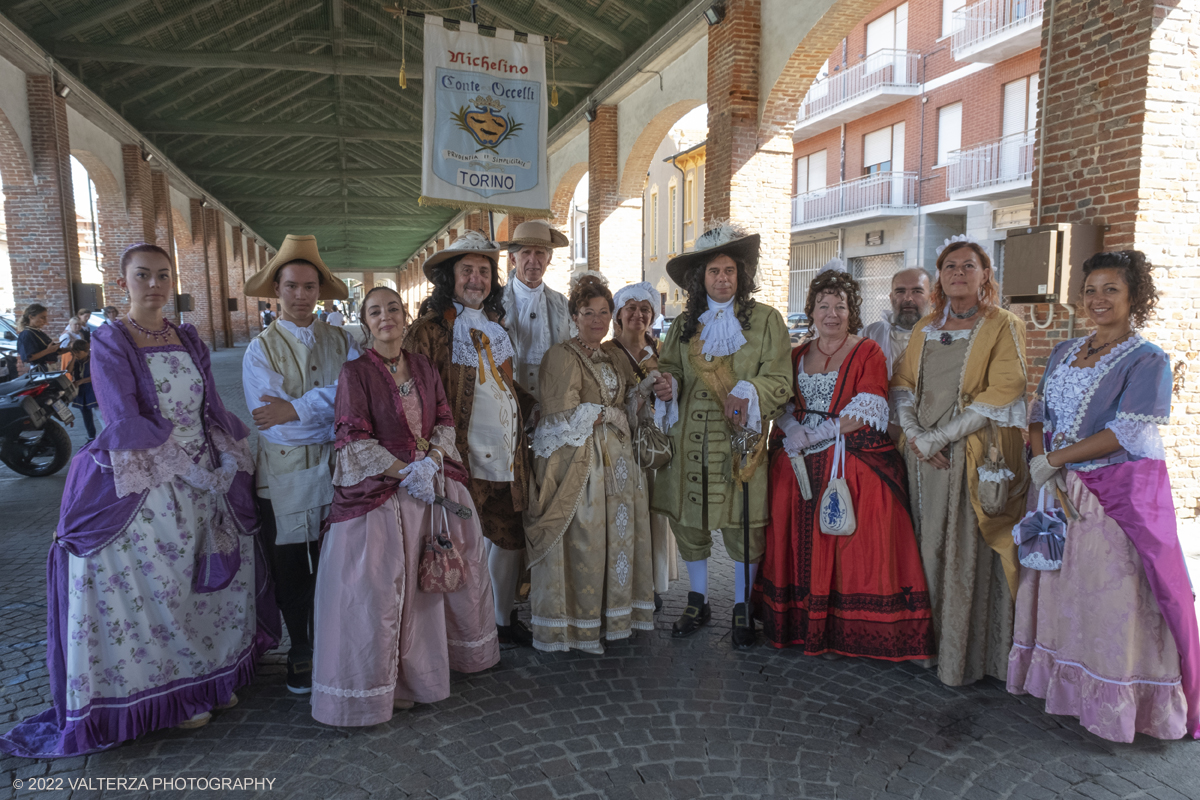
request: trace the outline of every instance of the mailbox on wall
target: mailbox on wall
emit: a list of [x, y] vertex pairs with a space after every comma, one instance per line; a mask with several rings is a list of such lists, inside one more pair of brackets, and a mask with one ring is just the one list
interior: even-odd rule
[[1072, 303], [1078, 300], [1082, 286], [1082, 264], [1092, 255], [1101, 251], [1104, 229], [1097, 226], [1067, 223], [1009, 229], [1005, 243], [1004, 258], [1004, 294], [1013, 303]]
[[181, 313], [194, 311], [194, 304], [192, 295], [184, 293], [176, 295], [176, 310]]

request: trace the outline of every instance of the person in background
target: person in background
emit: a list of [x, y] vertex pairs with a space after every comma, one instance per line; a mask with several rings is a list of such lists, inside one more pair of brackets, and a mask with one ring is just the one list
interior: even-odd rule
[[253, 463], [246, 426], [226, 409], [215, 387], [208, 349], [192, 325], [173, 325], [161, 314], [174, 286], [171, 258], [163, 248], [140, 242], [122, 253], [118, 283], [130, 294], [128, 315], [97, 330], [93, 349], [95, 389], [108, 420], [105, 429], [73, 459], [62, 496], [61, 512], [47, 564], [48, 633], [47, 660], [53, 706], [0, 735], [0, 751], [34, 759], [77, 756], [108, 749], [152, 731], [173, 727], [192, 729], [208, 723], [214, 710], [229, 709], [239, 702], [235, 690], [253, 681], [259, 657], [277, 645], [280, 632], [253, 499]]
[[[555, 248], [565, 247], [569, 243], [567, 237], [544, 220], [530, 220], [515, 227], [512, 240], [506, 243], [510, 260], [515, 261], [516, 266], [504, 288], [505, 327], [509, 331], [515, 352], [514, 379], [521, 388], [536, 400], [540, 400], [538, 375], [542, 359], [549, 347], [567, 340], [571, 334], [567, 298], [544, 283], [543, 278]], [[527, 414], [533, 409], [522, 409]]]
[[1177, 528], [1173, 498], [1159, 426], [1169, 423], [1173, 378], [1167, 354], [1139, 334], [1158, 301], [1151, 265], [1139, 250], [1095, 254], [1083, 264], [1082, 307], [1096, 329], [1091, 335], [1059, 343], [1052, 351], [1028, 418], [1033, 489], [1045, 489], [1048, 499], [1061, 491], [1080, 514], [1069, 523], [1058, 569], [1021, 568], [1016, 600], [1016, 620], [1008, 670], [1008, 691], [1044, 699], [1047, 713], [1076, 716], [1091, 733], [1116, 742], [1132, 742], [1138, 732], [1161, 739], [1200, 738], [1200, 647], [1195, 606]]
[[48, 372], [58, 365], [58, 358], [62, 351], [59, 344], [43, 331], [48, 319], [48, 309], [41, 304], [33, 303], [26, 307], [18, 322], [17, 352], [21, 359], [27, 364], [31, 371]]
[[521, 414], [522, 406], [531, 407], [534, 401], [514, 382], [514, 351], [508, 332], [501, 326], [505, 316], [498, 270], [499, 246], [476, 231], [467, 231], [443, 250], [430, 256], [423, 264], [424, 274], [431, 284], [431, 294], [421, 303], [422, 316], [411, 325], [403, 349], [428, 357], [437, 367], [453, 412], [457, 446], [469, 475], [468, 486], [488, 541], [488, 567], [493, 588], [495, 622], [501, 650], [533, 645], [532, 632], [519, 620], [514, 604], [527, 546], [522, 516], [529, 503], [531, 458]]
[[[906, 455], [914, 524], [932, 606], [938, 657], [938, 678], [948, 686], [971, 684], [987, 675], [1005, 680], [1012, 638], [1013, 604], [1017, 579], [1017, 548], [1011, 532], [1024, 513], [1027, 483], [1022, 430], [1026, 424], [1025, 323], [999, 305], [1000, 295], [990, 258], [982, 244], [957, 236], [938, 249], [938, 277], [932, 293], [932, 310], [911, 340], [892, 377], [890, 398], [906, 438]], [[996, 514], [985, 513], [980, 496], [980, 483], [1004, 481], [1000, 470], [982, 471], [989, 438], [993, 439], [1010, 475], [1006, 499]]]
[[881, 348], [887, 361], [888, 375], [890, 380], [895, 365], [904, 353], [915, 325], [927, 313], [929, 301], [930, 287], [929, 275], [922, 267], [903, 269], [893, 275], [889, 297], [891, 312], [885, 313], [884, 318], [868, 325], [862, 332], [863, 337], [871, 339]]
[[83, 340], [81, 331], [84, 326], [76, 316], [72, 316], [68, 321], [66, 327], [59, 337], [60, 360], [60, 369], [67, 371], [70, 365], [71, 355], [71, 343]]
[[329, 325], [340, 328], [344, 326], [345, 322], [345, 318], [337, 303], [326, 303], [326, 312], [325, 322]]
[[72, 404], [79, 409], [84, 422], [88, 443], [94, 440], [97, 434], [95, 418], [99, 416], [99, 412], [91, 376], [90, 349], [88, 342], [81, 339], [72, 343], [70, 347], [72, 357], [69, 370], [71, 377], [77, 388], [78, 392]]
[[76, 316], [79, 320], [81, 324], [80, 334], [84, 340], [90, 344], [91, 340], [91, 329], [89, 323], [92, 311], [87, 308], [81, 308], [76, 312]]
[[274, 296], [280, 298], [280, 317], [251, 341], [243, 357], [243, 386], [246, 402], [261, 436], [257, 468], [257, 495], [276, 585], [276, 598], [292, 643], [287, 658], [287, 689], [294, 694], [311, 693], [313, 601], [319, 560], [318, 537], [333, 500], [334, 404], [338, 377], [344, 363], [361, 355], [357, 345], [345, 329], [332, 328], [314, 317], [313, 310], [319, 298], [348, 298], [348, 289], [321, 260], [315, 236], [288, 235], [275, 256], [244, 285], [246, 296]]
[[105, 323], [116, 321], [119, 317], [119, 310], [114, 306], [106, 306], [103, 310], [103, 314]]
[[[465, 485], [468, 479], [455, 443], [453, 417], [437, 369], [426, 357], [402, 350], [408, 315], [397, 291], [381, 285], [368, 292], [361, 307], [370, 349], [343, 367], [337, 387], [335, 497], [323, 538], [316, 592], [312, 715], [318, 722], [340, 726], [366, 726], [388, 721], [396, 710], [442, 700], [450, 696], [451, 671], [473, 674], [497, 664], [499, 653], [480, 517]], [[444, 533], [464, 560], [464, 584], [454, 592], [428, 591], [421, 585], [419, 566], [432, 528]], [[467, 520], [434, 503], [439, 495], [470, 513]]]

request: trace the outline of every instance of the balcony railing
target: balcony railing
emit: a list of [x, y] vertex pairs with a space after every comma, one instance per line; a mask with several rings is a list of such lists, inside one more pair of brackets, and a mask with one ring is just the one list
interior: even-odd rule
[[952, 197], [993, 195], [1002, 193], [1007, 189], [1019, 188], [1028, 184], [1032, 177], [1034, 161], [1035, 139], [1033, 131], [1025, 131], [972, 147], [954, 151], [947, 169], [946, 182], [947, 194]]
[[902, 50], [884, 49], [871, 54], [864, 61], [835, 73], [812, 86], [801, 106], [797, 122], [799, 124], [877, 91], [899, 86], [914, 87], [919, 86], [919, 53]]
[[839, 220], [862, 219], [911, 213], [916, 209], [917, 174], [913, 172], [881, 172], [792, 197], [792, 227], [813, 227]]
[[[986, 49], [992, 41], [998, 42], [1021, 31], [1040, 38], [1040, 28], [1044, 4], [1044, 0], [981, 0], [964, 7], [955, 13], [956, 28], [951, 39], [955, 59], [963, 60], [964, 55]], [[996, 59], [1010, 57], [1010, 53], [1006, 50], [997, 54]], [[1028, 49], [1023, 43], [1017, 48], [1008, 48], [1021, 50]], [[1036, 46], [1031, 37], [1029, 45]]]

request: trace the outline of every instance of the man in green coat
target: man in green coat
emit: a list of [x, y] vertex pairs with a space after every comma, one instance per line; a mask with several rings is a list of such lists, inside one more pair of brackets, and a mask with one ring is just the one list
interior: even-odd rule
[[[725, 224], [706, 231], [696, 241], [696, 250], [671, 259], [665, 268], [672, 279], [688, 293], [684, 314], [673, 323], [662, 347], [656, 384], [656, 423], [671, 436], [674, 455], [667, 467], [657, 472], [651, 510], [668, 516], [689, 576], [688, 607], [673, 626], [673, 637], [689, 636], [711, 619], [707, 597], [707, 566], [713, 534], [722, 534], [728, 554], [736, 561], [733, 644], [741, 649], [754, 643], [749, 626], [749, 593], [764, 550], [768, 477], [765, 435], [742, 468], [735, 467], [729, 434], [742, 427], [765, 434], [765, 423], [779, 414], [791, 395], [790, 339], [781, 313], [751, 299], [759, 254], [759, 235], [746, 235]], [[743, 513], [750, 523], [750, 553], [744, 553]], [[749, 483], [750, 506], [743, 512], [741, 480]], [[751, 562], [749, 585], [746, 581], [745, 561]]]

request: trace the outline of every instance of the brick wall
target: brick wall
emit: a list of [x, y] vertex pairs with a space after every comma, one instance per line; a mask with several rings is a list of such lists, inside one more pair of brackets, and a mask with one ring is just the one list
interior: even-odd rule
[[200, 199], [190, 199], [190, 235], [177, 239], [180, 281], [183, 293], [192, 295], [193, 311], [181, 313], [182, 320], [195, 326], [201, 338], [212, 350], [217, 348], [215, 334], [216, 328], [213, 323], [213, 311], [210, 300], [211, 292], [208, 259], [205, 249], [205, 230], [204, 211]]
[[[152, 191], [155, 216], [155, 238], [157, 243], [166, 249], [168, 253], [173, 253], [175, 238], [173, 210], [170, 203], [169, 186], [166, 174], [161, 172], [151, 172]], [[164, 316], [178, 323], [179, 317], [176, 307], [174, 293], [172, 293], [164, 310]]]
[[207, 208], [203, 210], [204, 222], [204, 244], [210, 277], [209, 285], [210, 295], [210, 305], [217, 347], [232, 347], [234, 343], [231, 315], [227, 301], [230, 296], [229, 283], [229, 274], [225, 241], [225, 227], [223, 217], [217, 209]]
[[229, 243], [232, 254], [232, 260], [228, 265], [228, 288], [229, 296], [237, 301], [238, 307], [237, 311], [231, 312], [231, 323], [235, 344], [246, 344], [251, 337], [249, 319], [254, 313], [250, 307], [251, 300], [245, 296], [243, 289], [246, 280], [244, 240], [241, 227], [233, 227]]
[[156, 235], [156, 214], [152, 175], [149, 165], [142, 157], [140, 147], [136, 145], [122, 144], [122, 157], [125, 176], [126, 202], [129, 240], [124, 245], [128, 246], [137, 242], [155, 243]]

